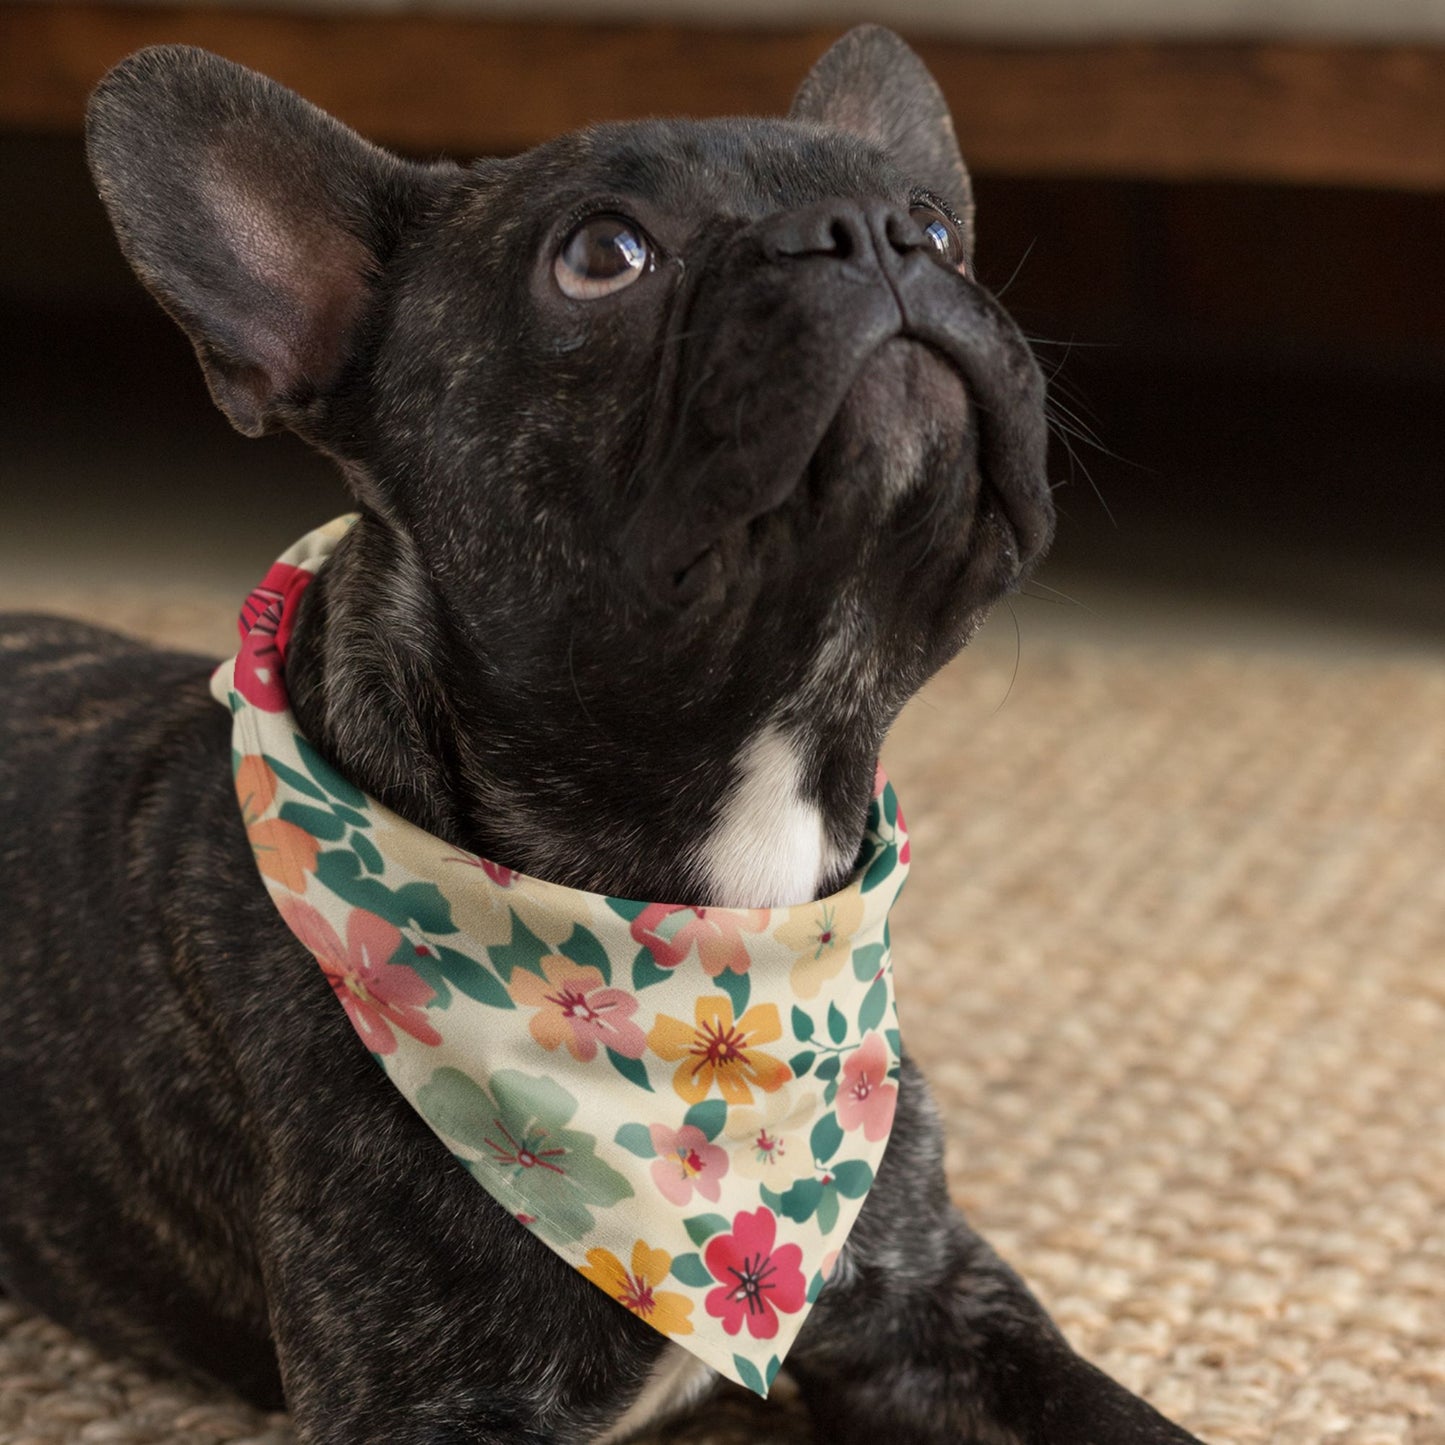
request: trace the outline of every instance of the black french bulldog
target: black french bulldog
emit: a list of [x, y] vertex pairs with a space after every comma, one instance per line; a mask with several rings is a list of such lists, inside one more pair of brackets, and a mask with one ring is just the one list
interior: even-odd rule
[[[819, 896], [844, 880], [856, 852], [883, 734], [906, 699], [952, 655], [1044, 550], [1052, 530], [1041, 376], [1018, 329], [972, 276], [970, 187], [940, 92], [912, 52], [890, 32], [866, 27], [843, 38], [807, 77], [788, 118], [601, 125], [512, 159], [422, 166], [391, 157], [265, 78], [195, 49], [154, 48], [120, 64], [95, 92], [87, 129], [93, 170], [128, 259], [194, 343], [217, 403], [246, 434], [287, 426], [339, 461], [362, 515], [305, 598], [288, 654], [288, 684], [303, 729], [352, 781], [434, 834], [522, 871], [612, 895], [760, 906]], [[259, 1402], [288, 1405], [304, 1442], [517, 1445], [612, 1440], [700, 1405], [714, 1378], [576, 1274], [470, 1181], [356, 1043], [324, 977], [278, 916], [255, 874], [230, 782], [228, 716], [206, 693], [211, 664], [63, 620], [15, 616], [0, 623], [0, 917], [0, 1271], [7, 1289], [91, 1338], [173, 1368], [200, 1368]], [[1073, 1353], [1033, 1297], [949, 1205], [936, 1118], [922, 1077], [905, 1061], [896, 1127], [874, 1191], [788, 1363], [821, 1441], [913, 1444], [1160, 1445], [1192, 1439]]]

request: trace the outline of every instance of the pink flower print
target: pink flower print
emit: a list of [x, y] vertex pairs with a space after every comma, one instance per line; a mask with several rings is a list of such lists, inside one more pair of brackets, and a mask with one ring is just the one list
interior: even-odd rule
[[707, 1246], [704, 1260], [711, 1275], [721, 1283], [705, 1297], [706, 1313], [722, 1320], [724, 1330], [731, 1335], [738, 1334], [745, 1320], [750, 1334], [757, 1339], [774, 1339], [778, 1330], [777, 1312], [794, 1313], [804, 1305], [806, 1285], [800, 1267], [802, 1252], [800, 1246], [791, 1243], [775, 1248], [777, 1218], [765, 1207], [751, 1213], [741, 1211], [734, 1217], [732, 1233], [715, 1237]]
[[314, 574], [306, 569], [279, 562], [272, 565], [262, 583], [247, 597], [238, 623], [242, 642], [233, 673], [235, 688], [248, 701], [265, 712], [283, 712], [288, 704], [283, 677], [283, 660], [299, 603]]
[[374, 1054], [391, 1054], [396, 1048], [393, 1025], [424, 1044], [435, 1046], [442, 1040], [421, 1010], [435, 997], [434, 989], [410, 967], [389, 962], [401, 943], [401, 934], [391, 923], [363, 909], [354, 909], [348, 917], [345, 946], [327, 919], [313, 906], [295, 899], [277, 898], [277, 905], [291, 931], [317, 959], [360, 1037]]
[[729, 970], [742, 975], [748, 971], [750, 960], [742, 932], [757, 933], [766, 928], [770, 914], [768, 909], [740, 909], [698, 908], [650, 904], [631, 923], [632, 938], [650, 951], [655, 962], [660, 968], [674, 968], [686, 960], [695, 947], [706, 975], [714, 979]]
[[675, 1131], [655, 1123], [649, 1130], [654, 1150], [658, 1156], [651, 1167], [652, 1178], [660, 1192], [672, 1203], [681, 1206], [690, 1202], [695, 1191], [708, 1201], [717, 1202], [720, 1195], [720, 1180], [729, 1171], [728, 1151], [711, 1143], [700, 1129], [686, 1124]]
[[516, 1004], [537, 1010], [529, 1024], [531, 1035], [542, 1047], [552, 1052], [564, 1043], [575, 1060], [589, 1062], [597, 1056], [598, 1043], [627, 1058], [639, 1059], [646, 1050], [646, 1037], [632, 1018], [638, 1007], [637, 999], [623, 990], [604, 986], [604, 979], [596, 968], [580, 966], [562, 955], [549, 955], [540, 960], [545, 979], [521, 968], [514, 970], [508, 992]]
[[886, 1138], [891, 1128], [897, 1101], [897, 1086], [887, 1081], [888, 1057], [883, 1040], [877, 1032], [870, 1032], [844, 1062], [835, 1106], [839, 1121], [847, 1132], [862, 1127], [866, 1139], [875, 1142]]

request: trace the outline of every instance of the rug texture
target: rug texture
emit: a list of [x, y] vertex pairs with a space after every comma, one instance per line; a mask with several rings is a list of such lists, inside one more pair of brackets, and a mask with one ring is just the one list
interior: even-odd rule
[[[1014, 633], [1007, 625], [946, 671], [900, 721], [886, 756], [916, 839], [912, 879], [896, 916], [895, 955], [905, 1036], [929, 1073], [948, 1122], [952, 1190], [975, 1223], [1028, 1278], [1080, 1349], [1213, 1445], [1445, 1445], [1445, 664], [1426, 658], [1290, 652], [1028, 632], [1015, 677]], [[14, 1306], [0, 1303], [0, 1441], [5, 1445], [284, 1445], [294, 1439], [284, 1418], [258, 1416], [217, 1391], [147, 1375]], [[204, 590], [18, 593], [0, 582], [0, 606], [40, 601], [167, 641], [222, 651], [232, 597]], [[802, 1426], [733, 1400], [673, 1442], [802, 1442]]]

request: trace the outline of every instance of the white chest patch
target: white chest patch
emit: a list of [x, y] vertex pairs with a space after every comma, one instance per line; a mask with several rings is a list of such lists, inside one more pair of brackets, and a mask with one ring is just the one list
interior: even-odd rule
[[718, 822], [700, 850], [699, 862], [719, 905], [735, 907], [773, 907], [816, 899], [821, 882], [838, 865], [829, 847], [820, 807], [801, 796], [802, 759], [796, 746], [778, 726], [769, 724], [744, 747], [738, 759], [740, 779], [722, 808]]

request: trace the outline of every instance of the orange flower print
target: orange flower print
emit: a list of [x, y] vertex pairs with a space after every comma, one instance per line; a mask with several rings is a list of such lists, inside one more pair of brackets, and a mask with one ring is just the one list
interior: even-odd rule
[[531, 1036], [549, 1052], [564, 1044], [575, 1059], [586, 1062], [596, 1058], [599, 1043], [625, 1057], [637, 1059], [645, 1052], [646, 1038], [632, 1018], [638, 1007], [637, 999], [624, 991], [604, 986], [604, 978], [598, 969], [579, 965], [564, 956], [551, 954], [540, 960], [545, 979], [519, 967], [514, 970], [509, 988], [510, 997], [520, 1006], [537, 1009], [530, 1022]]
[[264, 819], [263, 815], [272, 804], [277, 788], [276, 775], [261, 755], [250, 754], [243, 757], [235, 776], [235, 790], [241, 805], [248, 838], [259, 870], [265, 878], [279, 884], [291, 893], [299, 894], [305, 892], [308, 873], [314, 872], [320, 847], [319, 841], [297, 825], [277, 818]]
[[768, 1094], [778, 1089], [793, 1076], [787, 1064], [757, 1047], [781, 1038], [781, 1024], [774, 1004], [755, 1005], [734, 1022], [732, 1002], [724, 995], [699, 998], [695, 1005], [695, 1026], [660, 1014], [647, 1038], [652, 1051], [666, 1061], [681, 1061], [674, 1077], [674, 1090], [690, 1105], [703, 1101], [716, 1085], [728, 1105], [752, 1104], [754, 1087]]
[[597, 1247], [588, 1251], [586, 1265], [578, 1268], [581, 1274], [630, 1311], [659, 1331], [669, 1336], [691, 1334], [694, 1328], [691, 1318], [692, 1302], [683, 1295], [659, 1289], [671, 1269], [672, 1258], [665, 1250], [651, 1248], [639, 1239], [632, 1248], [630, 1270], [609, 1250]]
[[863, 921], [863, 900], [858, 890], [849, 890], [817, 902], [796, 906], [789, 910], [787, 920], [775, 930], [775, 939], [796, 954], [791, 976], [792, 989], [800, 998], [811, 999], [817, 996], [824, 982], [836, 976], [850, 957], [853, 937]]

